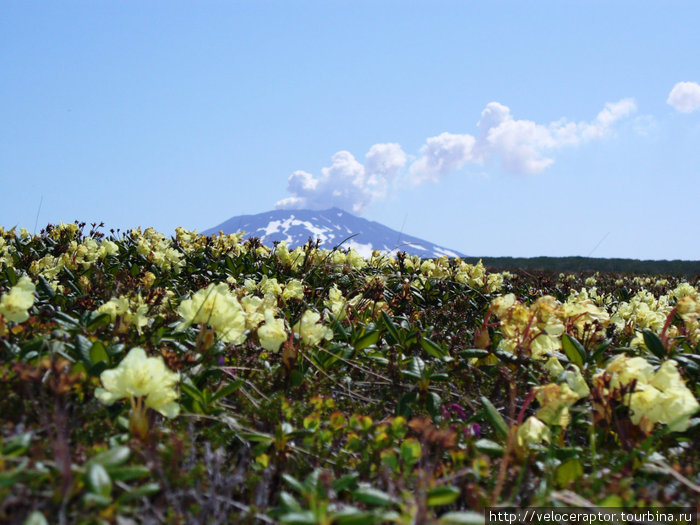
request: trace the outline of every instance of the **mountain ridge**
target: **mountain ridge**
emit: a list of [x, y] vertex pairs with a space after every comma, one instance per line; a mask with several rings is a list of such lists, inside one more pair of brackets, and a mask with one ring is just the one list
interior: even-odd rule
[[303, 245], [311, 237], [314, 241], [319, 240], [322, 248], [331, 249], [339, 245], [343, 248], [353, 248], [365, 257], [370, 256], [374, 249], [392, 253], [400, 251], [426, 258], [436, 258], [441, 256], [456, 257], [464, 257], [462, 253], [392, 229], [377, 222], [358, 217], [337, 207], [324, 210], [297, 209], [293, 210], [274, 210], [257, 214], [249, 214], [232, 217], [216, 226], [203, 231], [204, 235], [211, 235], [222, 231], [227, 234], [245, 230], [247, 237], [259, 237], [264, 244], [271, 246], [273, 242], [286, 241], [289, 248]]

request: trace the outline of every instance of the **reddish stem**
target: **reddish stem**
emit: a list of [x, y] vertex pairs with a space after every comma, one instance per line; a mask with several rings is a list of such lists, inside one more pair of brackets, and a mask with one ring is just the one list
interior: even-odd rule
[[674, 307], [668, 315], [666, 319], [665, 323], [660, 336], [662, 342], [668, 353], [667, 340], [666, 333], [677, 311], [677, 307]]
[[519, 427], [522, 424], [525, 412], [536, 396], [536, 392], [534, 388], [532, 388], [528, 394], [525, 399], [518, 416], [517, 423]]

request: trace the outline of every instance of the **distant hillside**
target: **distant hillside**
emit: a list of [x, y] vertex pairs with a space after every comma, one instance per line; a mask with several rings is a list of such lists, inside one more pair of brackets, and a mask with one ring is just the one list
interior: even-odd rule
[[464, 258], [469, 262], [477, 262], [480, 258], [485, 266], [495, 269], [521, 269], [561, 271], [589, 271], [650, 274], [667, 274], [691, 276], [700, 275], [700, 261], [666, 260], [657, 261], [615, 258], [608, 259], [602, 258], [572, 257], [544, 257], [524, 258], [502, 257]]

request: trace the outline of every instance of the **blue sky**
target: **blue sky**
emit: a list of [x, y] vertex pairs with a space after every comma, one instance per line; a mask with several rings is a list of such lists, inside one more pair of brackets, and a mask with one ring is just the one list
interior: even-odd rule
[[700, 223], [700, 47], [698, 2], [589, 1], [487, 2], [386, 1], [264, 2], [1, 2], [0, 12], [0, 225], [33, 228], [38, 214], [39, 227], [62, 221], [103, 221], [110, 227], [152, 226], [169, 235], [177, 225], [202, 231], [233, 216], [283, 207], [342, 207], [388, 226], [468, 254], [490, 256], [583, 255], [663, 259], [700, 259], [697, 230]]

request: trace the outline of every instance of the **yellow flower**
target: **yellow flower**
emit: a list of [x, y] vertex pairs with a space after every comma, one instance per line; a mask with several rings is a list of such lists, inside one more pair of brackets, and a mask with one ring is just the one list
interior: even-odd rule
[[557, 357], [553, 356], [548, 359], [548, 361], [544, 365], [545, 368], [553, 378], [557, 378], [564, 370], [563, 366], [562, 366]]
[[168, 369], [161, 357], [147, 357], [145, 351], [141, 348], [135, 346], [121, 362], [117, 368], [106, 370], [101, 374], [100, 378], [104, 388], [96, 388], [95, 396], [103, 403], [111, 406], [115, 401], [125, 398], [129, 399], [133, 407], [138, 406], [139, 400], [145, 399], [145, 406], [157, 411], [163, 415], [170, 418], [177, 416], [180, 408], [175, 400], [179, 397], [174, 387], [179, 381], [179, 374]]
[[324, 339], [330, 340], [333, 336], [333, 331], [319, 322], [320, 318], [320, 314], [311, 310], [306, 310], [302, 316], [301, 320], [294, 325], [294, 331], [300, 335], [304, 343], [311, 346], [317, 345]]
[[551, 434], [549, 428], [541, 420], [531, 415], [517, 430], [517, 435], [518, 445], [523, 448], [524, 448], [532, 444], [538, 444], [544, 442], [550, 443]]
[[104, 258], [109, 255], [118, 255], [119, 251], [118, 245], [114, 242], [106, 239], [102, 241], [99, 250], [99, 257]]
[[566, 382], [571, 389], [575, 392], [579, 399], [584, 398], [589, 396], [590, 392], [589, 388], [586, 383], [585, 379], [584, 379], [578, 366], [574, 364], [570, 365], [571, 369], [566, 370], [564, 374]]
[[692, 392], [688, 389], [678, 371], [676, 362], [672, 360], [665, 361], [654, 373], [653, 367], [641, 357], [631, 358], [621, 355], [616, 358], [606, 367], [606, 371], [611, 375], [611, 384], [614, 389], [618, 385], [626, 385], [636, 380], [634, 392], [630, 396], [627, 402], [632, 410], [631, 419], [634, 424], [639, 425], [649, 432], [654, 423], [669, 424], [672, 431], [685, 431], [689, 425], [689, 419], [700, 407]]
[[282, 343], [287, 340], [287, 334], [285, 330], [285, 324], [284, 319], [274, 319], [274, 311], [268, 308], [265, 312], [265, 323], [258, 328], [257, 333], [262, 347], [267, 350], [273, 352], [277, 352]]
[[351, 248], [348, 252], [346, 260], [349, 265], [353, 268], [358, 269], [362, 269], [367, 265], [367, 261], [355, 250]]
[[290, 299], [295, 299], [304, 300], [304, 289], [303, 285], [301, 281], [297, 279], [291, 279], [285, 286], [281, 296], [282, 300], [286, 302]]
[[496, 316], [500, 318], [504, 317], [507, 311], [516, 304], [516, 298], [514, 294], [510, 293], [509, 294], [502, 296], [497, 297], [491, 301], [491, 309]]
[[219, 337], [225, 342], [236, 344], [241, 344], [246, 338], [246, 314], [235, 296], [229, 292], [228, 287], [225, 283], [216, 284], [212, 283], [207, 288], [199, 290], [189, 299], [183, 301], [178, 308], [178, 312], [185, 320], [175, 328], [181, 331], [193, 324], [202, 323], [207, 324], [214, 328]]
[[579, 395], [571, 389], [567, 383], [558, 384], [552, 383], [535, 388], [537, 392], [536, 397], [541, 407], [537, 412], [537, 417], [543, 421], [551, 425], [558, 425], [566, 428], [570, 421], [569, 407], [580, 399]]
[[264, 295], [271, 294], [276, 297], [280, 296], [282, 292], [282, 288], [278, 282], [276, 278], [269, 278], [266, 276], [264, 276], [258, 286], [258, 288]]
[[101, 314], [105, 313], [109, 315], [112, 322], [116, 321], [117, 316], [122, 316], [129, 311], [129, 302], [128, 297], [124, 296], [116, 298], [111, 298], [110, 300], [98, 307], [97, 312]]
[[651, 364], [641, 357], [635, 357], [631, 358], [625, 355], [620, 354], [607, 365], [606, 370], [611, 376], [611, 387], [616, 388], [619, 386], [624, 386], [635, 380], [639, 383], [648, 383], [655, 372]]
[[335, 285], [329, 290], [328, 299], [324, 300], [324, 305], [329, 309], [331, 313], [339, 322], [346, 318], [346, 310], [347, 302], [340, 289]]
[[29, 277], [23, 276], [18, 281], [10, 290], [8, 293], [4, 294], [0, 297], [0, 315], [6, 321], [20, 323], [26, 321], [29, 317], [28, 310], [34, 305], [34, 298], [35, 286]]

